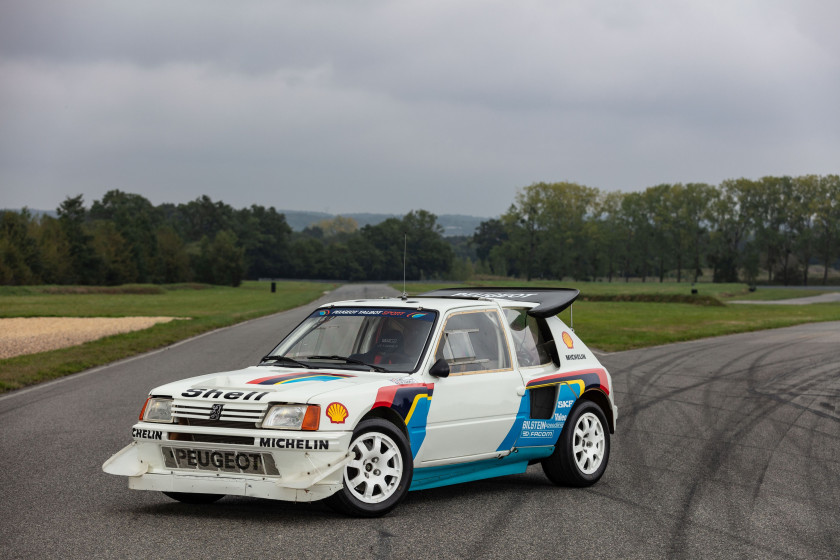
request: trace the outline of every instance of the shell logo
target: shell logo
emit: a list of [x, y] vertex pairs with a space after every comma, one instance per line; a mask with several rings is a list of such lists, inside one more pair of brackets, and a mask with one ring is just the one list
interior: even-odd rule
[[567, 348], [572, 349], [573, 347], [573, 340], [571, 336], [570, 336], [568, 332], [563, 332], [562, 335], [562, 339]]
[[349, 413], [347, 408], [342, 404], [337, 402], [333, 402], [328, 406], [326, 410], [326, 414], [332, 423], [340, 424], [344, 423]]

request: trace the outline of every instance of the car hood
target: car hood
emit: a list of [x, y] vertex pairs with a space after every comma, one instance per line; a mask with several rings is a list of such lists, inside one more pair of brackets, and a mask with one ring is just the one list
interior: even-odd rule
[[186, 398], [193, 400], [214, 400], [226, 402], [263, 402], [306, 403], [318, 395], [339, 389], [348, 389], [366, 384], [381, 386], [393, 384], [392, 379], [404, 376], [398, 373], [388, 374], [342, 369], [310, 369], [254, 366], [242, 370], [218, 373], [185, 379], [158, 387], [151, 392], [151, 396], [169, 396], [177, 399]]

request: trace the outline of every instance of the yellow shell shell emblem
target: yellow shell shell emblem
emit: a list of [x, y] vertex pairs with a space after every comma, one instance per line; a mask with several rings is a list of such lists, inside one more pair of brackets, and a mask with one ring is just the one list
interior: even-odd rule
[[342, 404], [337, 402], [333, 402], [328, 406], [326, 410], [326, 414], [332, 423], [340, 424], [344, 423], [349, 413], [347, 408]]
[[567, 348], [572, 349], [573, 347], [573, 340], [571, 336], [566, 332], [562, 332], [562, 339], [565, 344]]

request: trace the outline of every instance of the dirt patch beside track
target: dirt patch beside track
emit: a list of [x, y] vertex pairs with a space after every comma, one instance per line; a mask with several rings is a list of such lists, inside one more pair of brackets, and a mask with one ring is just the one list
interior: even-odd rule
[[69, 347], [111, 335], [146, 329], [156, 324], [172, 321], [175, 317], [135, 317], [99, 318], [40, 317], [33, 318], [8, 318], [0, 319], [0, 359]]

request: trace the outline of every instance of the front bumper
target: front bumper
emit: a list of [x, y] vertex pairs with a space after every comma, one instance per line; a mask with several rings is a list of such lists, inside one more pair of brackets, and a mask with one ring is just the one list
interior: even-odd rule
[[237, 437], [253, 437], [253, 445], [172, 440], [167, 429], [176, 429], [182, 435], [186, 430], [199, 435], [209, 433], [207, 428], [162, 425], [141, 422], [132, 428], [134, 441], [105, 462], [102, 469], [107, 473], [129, 477], [129, 487], [133, 489], [246, 496], [289, 501], [316, 501], [330, 496], [342, 487], [343, 468], [349, 461], [350, 432], [311, 432], [264, 430], [235, 430]]

